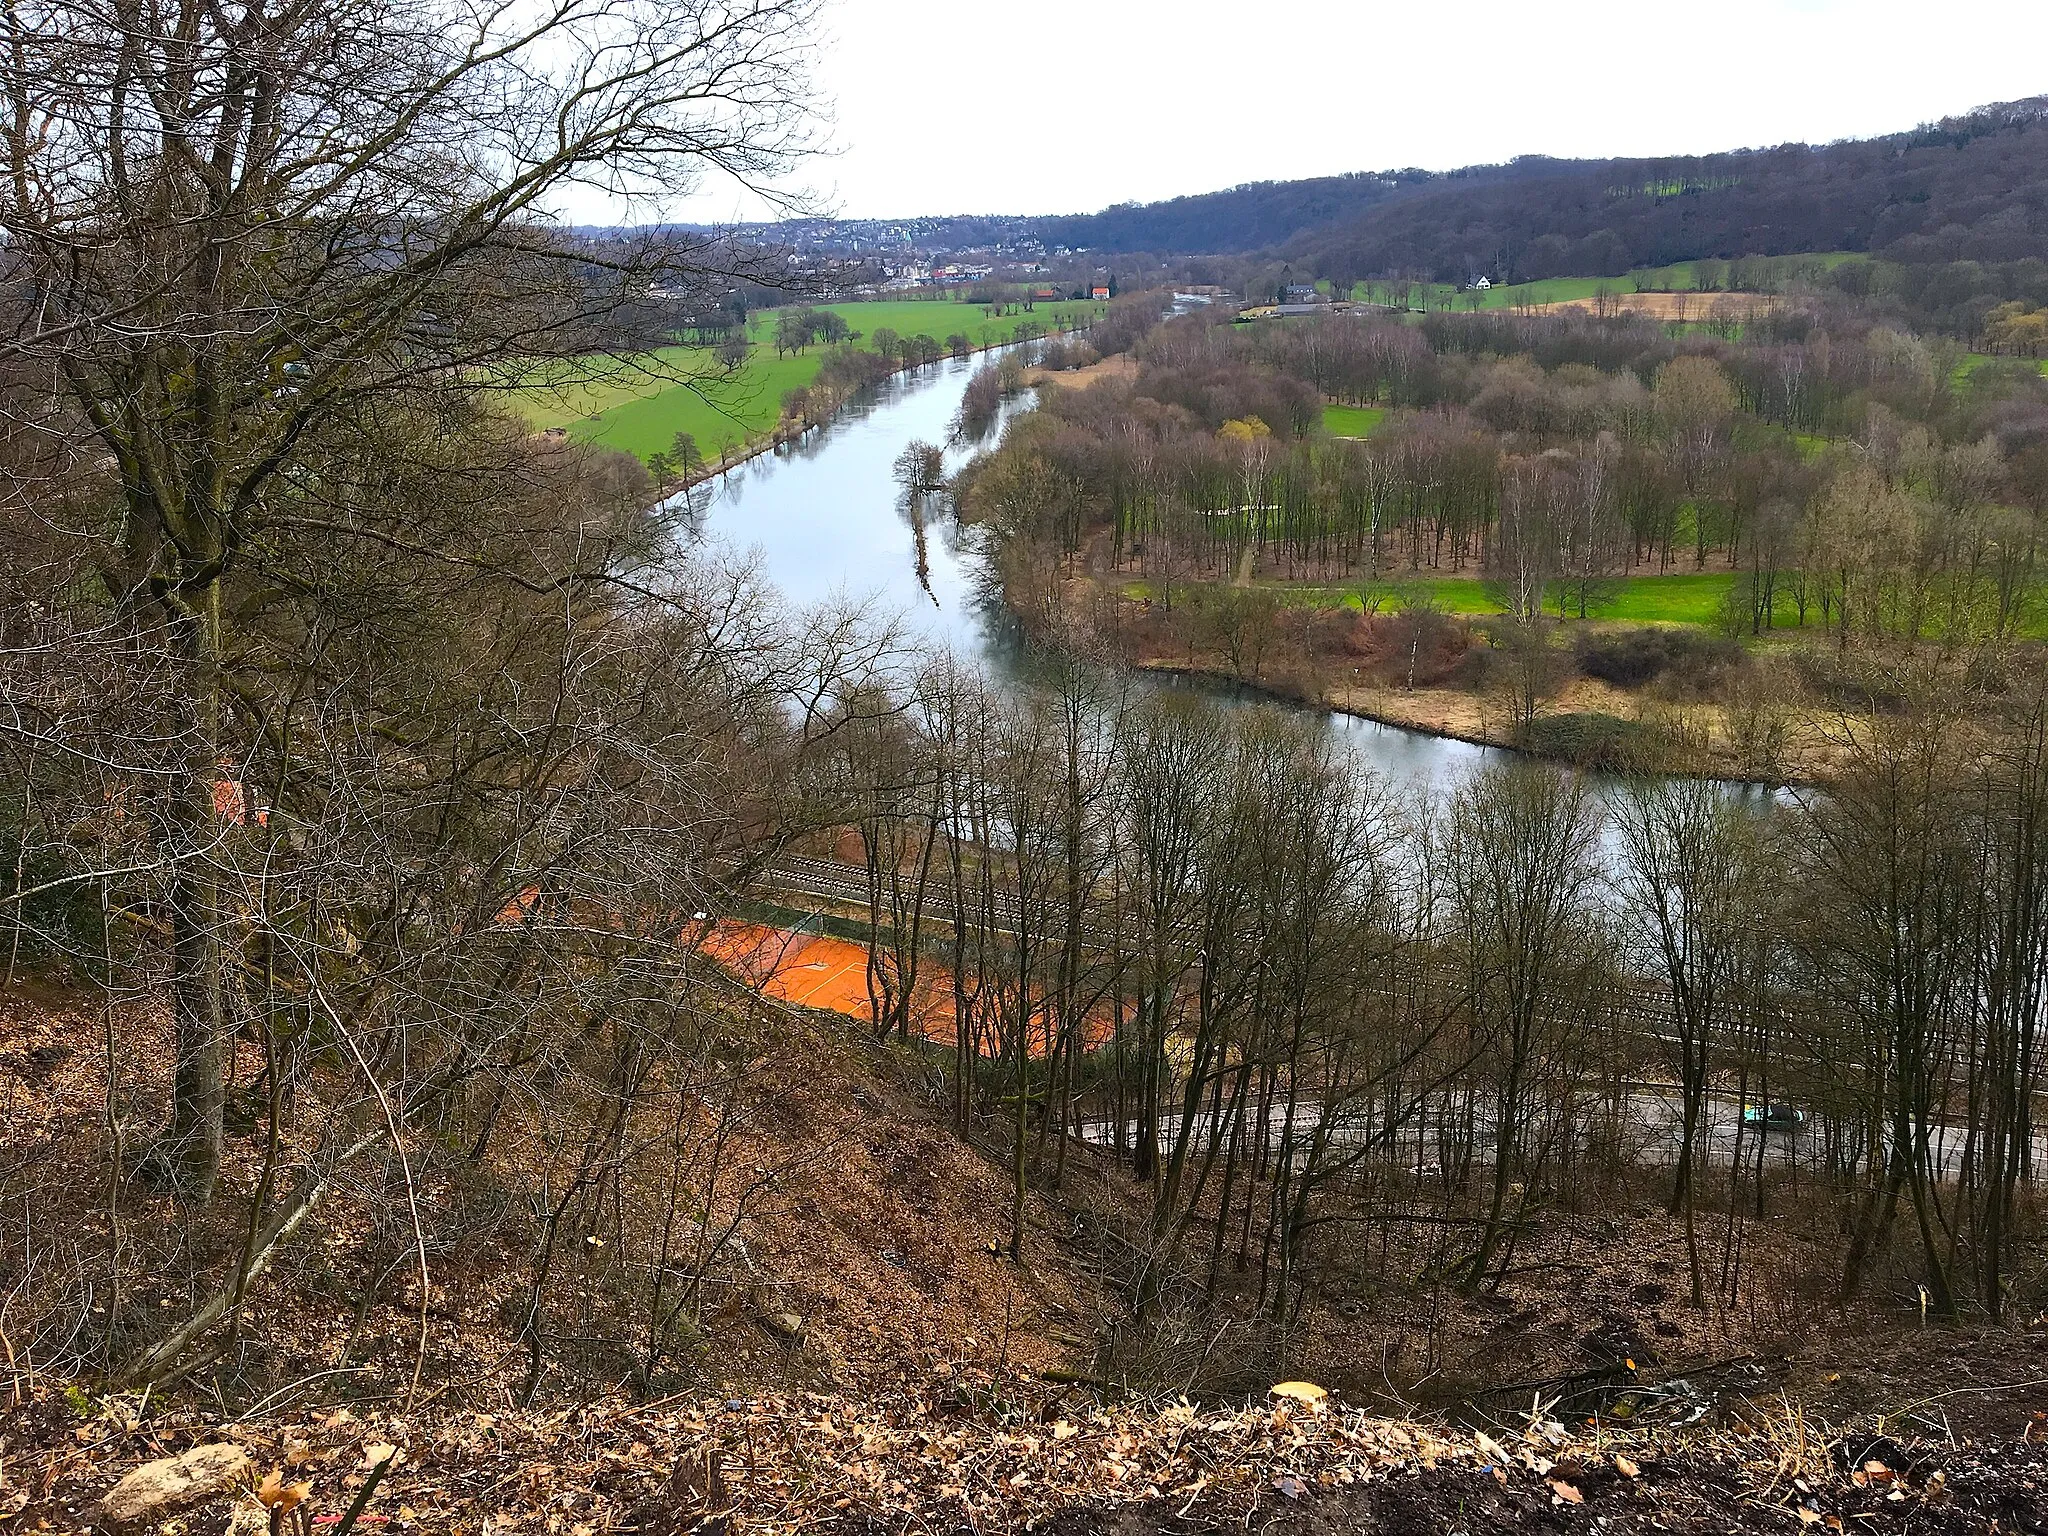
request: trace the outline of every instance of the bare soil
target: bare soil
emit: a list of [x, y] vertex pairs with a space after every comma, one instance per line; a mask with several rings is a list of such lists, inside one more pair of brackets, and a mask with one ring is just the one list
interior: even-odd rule
[[1078, 389], [1085, 388], [1101, 379], [1132, 380], [1137, 376], [1138, 364], [1129, 353], [1117, 353], [1082, 368], [1056, 371], [1039, 368], [1026, 369], [1023, 380], [1027, 386], [1048, 383], [1064, 388]]
[[[1754, 314], [1768, 313], [1782, 302], [1774, 295], [1744, 292], [1701, 293], [1695, 292], [1644, 292], [1611, 294], [1605, 301], [1608, 313], [1640, 314], [1665, 322], [1697, 322], [1726, 319], [1738, 320]], [[1578, 312], [1595, 313], [1602, 301], [1593, 298], [1561, 301], [1529, 306], [1536, 313]]]

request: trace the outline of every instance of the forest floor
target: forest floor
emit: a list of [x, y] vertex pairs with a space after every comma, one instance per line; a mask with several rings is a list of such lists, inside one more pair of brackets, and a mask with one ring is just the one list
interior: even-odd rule
[[[435, 1248], [429, 1310], [402, 1286], [350, 1315], [388, 1256], [388, 1192], [375, 1181], [340, 1189], [248, 1301], [235, 1356], [165, 1394], [110, 1393], [52, 1362], [31, 1307], [48, 1274], [22, 1272], [17, 1238], [0, 1256], [0, 1531], [83, 1530], [97, 1498], [138, 1465], [206, 1443], [242, 1446], [251, 1476], [310, 1482], [311, 1531], [331, 1531], [388, 1446], [400, 1451], [356, 1532], [788, 1532], [1092, 1531], [1548, 1529], [2026, 1531], [2039, 1526], [2048, 1329], [1924, 1328], [1889, 1290], [1854, 1318], [1815, 1301], [1799, 1220], [1741, 1228], [1745, 1270], [1729, 1305], [1687, 1306], [1682, 1238], [1651, 1202], [1619, 1195], [1597, 1213], [1544, 1215], [1496, 1294], [1460, 1297], [1389, 1280], [1403, 1265], [1364, 1253], [1284, 1337], [1260, 1333], [1249, 1273], [1226, 1281], [1196, 1369], [1139, 1373], [1113, 1264], [1145, 1222], [1144, 1194], [1102, 1149], [1074, 1146], [1061, 1184], [1031, 1193], [1025, 1264], [1001, 1256], [1009, 1192], [997, 1156], [963, 1145], [944, 1125], [928, 1060], [823, 1015], [796, 1013], [748, 1091], [752, 1111], [730, 1155], [778, 1175], [742, 1227], [754, 1279], [708, 1311], [695, 1362], [636, 1398], [595, 1368], [516, 1402], [522, 1353], [506, 1321], [527, 1257], [516, 1232], [478, 1227], [454, 1248]], [[67, 1232], [86, 1271], [106, 1190], [104, 1002], [87, 986], [37, 981], [0, 998], [0, 1201], [11, 1227]], [[160, 1094], [161, 1020], [122, 1002], [121, 1115], [133, 1118]], [[140, 1529], [203, 1536], [259, 1516], [237, 1487]], [[137, 1187], [127, 1194], [130, 1243], [173, 1242], [179, 1222], [163, 1199]], [[188, 1304], [169, 1248], [161, 1274], [125, 1296], [131, 1316]], [[1337, 1394], [1323, 1407], [1267, 1392], [1282, 1373], [1308, 1376]], [[226, 1177], [245, 1192], [253, 1173], [241, 1142]]]
[[1795, 1416], [1742, 1433], [1574, 1431], [1537, 1411], [1498, 1433], [1372, 1416], [1322, 1398], [1272, 1394], [1236, 1407], [1134, 1400], [1109, 1403], [1010, 1373], [950, 1369], [866, 1395], [775, 1392], [637, 1403], [609, 1399], [555, 1412], [482, 1411], [439, 1404], [338, 1406], [242, 1418], [86, 1396], [54, 1382], [15, 1383], [0, 1437], [0, 1525], [15, 1532], [104, 1530], [102, 1500], [194, 1447], [225, 1447], [231, 1470], [213, 1488], [122, 1527], [167, 1536], [297, 1529], [266, 1525], [260, 1500], [302, 1502], [308, 1531], [336, 1532], [348, 1507], [368, 1511], [355, 1530], [399, 1533], [702, 1536], [1043, 1531], [1075, 1536], [1246, 1531], [1448, 1536], [1452, 1532], [1886, 1532], [1999, 1536], [2048, 1530], [2048, 1448], [2029, 1436], [1992, 1444], [1918, 1441], [1871, 1431], [1836, 1432]]

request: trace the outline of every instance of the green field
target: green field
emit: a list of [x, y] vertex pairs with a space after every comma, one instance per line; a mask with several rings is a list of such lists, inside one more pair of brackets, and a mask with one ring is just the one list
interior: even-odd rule
[[[1445, 308], [1495, 310], [1531, 305], [1595, 299], [1603, 290], [1616, 294], [1643, 291], [1693, 291], [1696, 283], [1695, 263], [1687, 262], [1664, 267], [1637, 269], [1619, 277], [1562, 277], [1508, 285], [1497, 285], [1480, 292], [1462, 291], [1450, 284], [1428, 284], [1428, 304], [1431, 309]], [[1350, 297], [1361, 302], [1411, 303], [1421, 285], [1380, 282], [1355, 283]], [[1854, 257], [1855, 253], [1831, 252], [1763, 259], [1782, 263], [1809, 262], [1830, 268]], [[1727, 263], [1719, 264], [1725, 275]]]
[[[773, 346], [777, 311], [751, 314], [746, 330], [755, 348], [744, 367], [726, 376], [707, 349], [677, 346], [626, 358], [590, 360], [532, 376], [510, 395], [513, 406], [537, 429], [566, 428], [571, 436], [645, 457], [668, 448], [677, 432], [689, 432], [708, 461], [773, 429], [780, 416], [782, 399], [790, 390], [808, 386], [816, 377], [823, 348], [778, 358]], [[1009, 340], [1023, 321], [1054, 328], [1094, 319], [1105, 306], [1084, 300], [1041, 304], [1033, 312], [990, 317], [982, 305], [948, 301], [876, 301], [821, 305], [847, 319], [857, 347], [871, 347], [874, 331], [887, 328], [903, 335], [927, 335], [942, 343], [952, 334], [965, 334], [977, 348]]]
[[[2025, 362], [2030, 360], [2007, 357], [2001, 358], [1990, 354], [1966, 353], [1956, 364], [1951, 377], [1952, 384], [1960, 384], [1979, 368], [1994, 362]], [[2033, 364], [2044, 376], [2048, 376], [2048, 359], [2031, 360]]]
[[1328, 404], [1323, 407], [1323, 426], [1332, 437], [1361, 438], [1369, 436], [1381, 423], [1387, 413], [1383, 407], [1360, 407]]
[[[1736, 578], [1726, 573], [1685, 573], [1623, 578], [1614, 584], [1594, 615], [1600, 620], [1639, 623], [1712, 624]], [[1387, 582], [1385, 608], [1397, 612], [1403, 589], [1426, 588], [1442, 610], [1458, 615], [1482, 616], [1500, 613], [1502, 608], [1488, 596], [1483, 581], [1475, 577], [1441, 577]]]
[[[1407, 573], [1389, 575], [1376, 584], [1258, 583], [1288, 607], [1325, 610], [1341, 608], [1362, 611], [1370, 598], [1377, 613], [1394, 614], [1424, 593], [1440, 612], [1463, 618], [1487, 618], [1504, 612], [1478, 576], [1435, 576]], [[1723, 571], [1628, 577], [1612, 583], [1591, 617], [1595, 622], [1613, 624], [1659, 624], [1715, 627], [1737, 576]], [[1788, 636], [1798, 633], [1798, 610], [1788, 596], [1782, 596], [1775, 609], [1773, 630]], [[2016, 632], [2029, 639], [2048, 639], [2048, 608], [2036, 607], [2023, 620]], [[1159, 600], [1159, 588], [1155, 580], [1133, 579], [1122, 582], [1119, 589], [1125, 600]], [[1172, 585], [1177, 606], [1194, 593], [1225, 590], [1231, 584], [1219, 581], [1177, 581]], [[1554, 594], [1545, 609], [1553, 619], [1557, 618]], [[1818, 612], [1809, 613], [1809, 622], [1817, 634]]]
[[[1638, 623], [1713, 624], [1735, 579], [1729, 573], [1683, 573], [1625, 578], [1616, 583], [1595, 616], [1600, 620]], [[1288, 585], [1274, 588], [1289, 605], [1324, 608], [1341, 606], [1362, 610], [1369, 591], [1381, 612], [1398, 612], [1406, 601], [1426, 593], [1441, 611], [1459, 616], [1480, 617], [1502, 613], [1501, 607], [1488, 595], [1482, 578], [1415, 575], [1389, 576], [1376, 585]], [[1145, 598], [1156, 596], [1153, 582], [1133, 581], [1123, 587], [1126, 597]]]

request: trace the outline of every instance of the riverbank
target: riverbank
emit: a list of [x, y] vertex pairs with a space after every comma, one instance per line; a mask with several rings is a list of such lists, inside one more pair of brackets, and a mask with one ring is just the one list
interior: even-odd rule
[[[672, 481], [661, 491], [657, 504], [715, 480], [762, 454], [801, 441], [812, 432], [830, 425], [852, 400], [839, 402], [831, 411], [816, 418], [779, 422], [773, 431], [729, 452], [678, 481]], [[877, 383], [904, 377], [924, 369], [1021, 346], [1043, 338], [998, 341], [972, 347], [966, 353], [926, 362], [906, 363], [889, 370]], [[1026, 376], [1027, 384], [1064, 377], [1044, 370], [1030, 370]], [[1068, 330], [1048, 331], [1047, 336], [1068, 336], [1086, 328], [1076, 327]]]
[[[1265, 697], [1287, 706], [1320, 710], [1415, 735], [1581, 766], [1703, 776], [1761, 788], [1795, 787], [1816, 781], [1823, 769], [1823, 743], [1813, 738], [1806, 753], [1777, 773], [1765, 774], [1749, 769], [1726, 753], [1702, 760], [1696, 744], [1674, 745], [1669, 755], [1636, 762], [1581, 762], [1570, 751], [1532, 749], [1505, 720], [1490, 715], [1481, 696], [1455, 689], [1356, 686], [1331, 690], [1314, 697], [1233, 675], [1226, 667], [1201, 665], [1163, 657], [1132, 659], [1128, 664], [1140, 672], [1191, 679]], [[1583, 678], [1564, 691], [1540, 720], [1558, 722], [1593, 716], [1637, 725], [1623, 693]], [[1703, 710], [1694, 707], [1695, 722]]]
[[1086, 549], [1056, 588], [1060, 618], [1027, 614], [1041, 634], [1081, 629], [1136, 670], [1193, 677], [1420, 735], [1605, 770], [1680, 773], [1769, 786], [1809, 782], [1825, 773], [1834, 745], [1808, 710], [1798, 667], [1779, 654], [1757, 656], [1736, 643], [1683, 627], [1588, 623], [1552, 627], [1531, 645], [1499, 630], [1498, 620], [1428, 608], [1387, 613], [1281, 604], [1261, 587], [1178, 583], [1170, 607], [1114, 574], [1089, 569]]
[[[820, 345], [799, 353], [769, 355], [776, 311], [759, 311], [747, 322], [751, 351], [738, 371], [723, 367], [710, 348], [680, 344], [628, 357], [588, 359], [559, 380], [538, 373], [510, 395], [513, 410], [543, 435], [616, 449], [647, 461], [670, 454], [678, 433], [693, 439], [703, 460], [685, 476], [663, 481], [664, 497], [705, 483], [832, 420], [840, 405], [792, 421], [784, 409], [790, 396], [813, 390], [832, 347]], [[868, 328], [852, 330], [845, 346], [877, 364], [887, 358], [892, 365], [875, 375], [874, 383], [923, 368], [1082, 331], [1101, 317], [1102, 304], [1078, 301], [1052, 309], [972, 320], [984, 307], [964, 304], [849, 303], [816, 307]], [[873, 341], [890, 337], [906, 312], [956, 330], [941, 338], [918, 332], [922, 355], [879, 351]]]

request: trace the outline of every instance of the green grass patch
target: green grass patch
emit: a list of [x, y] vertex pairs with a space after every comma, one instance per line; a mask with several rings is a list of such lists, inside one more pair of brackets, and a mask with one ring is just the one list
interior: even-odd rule
[[1326, 404], [1323, 409], [1323, 424], [1326, 432], [1335, 437], [1363, 438], [1371, 435], [1383, 421], [1387, 413], [1384, 408]]
[[[1450, 284], [1427, 284], [1429, 309], [1494, 310], [1531, 305], [1592, 300], [1603, 291], [1612, 293], [1697, 291], [1698, 265], [1686, 262], [1662, 267], [1637, 269], [1618, 277], [1559, 277], [1515, 284], [1497, 284], [1483, 291], [1461, 290]], [[1364, 281], [1354, 285], [1350, 296], [1356, 301], [1402, 305], [1419, 303], [1424, 285], [1390, 281]], [[1856, 252], [1829, 252], [1747, 260], [1769, 264], [1777, 271], [1788, 272], [1803, 264], [1828, 269], [1855, 258]], [[1713, 263], [1721, 282], [1728, 278], [1729, 263]]]
[[[1425, 596], [1439, 612], [1461, 618], [1486, 619], [1504, 612], [1479, 575], [1448, 576], [1393, 571], [1377, 582], [1289, 583], [1262, 580], [1257, 585], [1293, 609], [1372, 611], [1391, 615]], [[1688, 572], [1620, 578], [1610, 583], [1589, 617], [1597, 623], [1719, 628], [1728, 596], [1742, 577], [1730, 572]], [[1789, 592], [1781, 591], [1773, 613], [1773, 632], [1788, 636], [1807, 632], [1823, 638], [1817, 609], [1810, 610], [1804, 632]], [[1222, 579], [1172, 582], [1174, 607], [1198, 605], [1206, 593], [1225, 591], [1232, 584]], [[2016, 632], [2023, 638], [2048, 640], [2048, 604], [2035, 604], [2024, 615]], [[1152, 578], [1130, 578], [1117, 587], [1124, 600], [1159, 602], [1161, 585]], [[1545, 609], [1553, 621], [1558, 617], [1554, 592]], [[1568, 604], [1567, 623], [1577, 624], [1576, 606]], [[1979, 618], [1988, 630], [1989, 614]]]
[[1715, 624], [1737, 579], [1732, 573], [1692, 573], [1624, 578], [1613, 596], [1597, 615], [1604, 619], [1646, 623]]
[[[1288, 606], [1322, 608], [1346, 607], [1361, 611], [1369, 604], [1382, 613], [1397, 613], [1405, 604], [1425, 597], [1442, 612], [1463, 617], [1491, 617], [1504, 611], [1479, 576], [1440, 576], [1417, 573], [1391, 573], [1377, 583], [1354, 582], [1342, 584], [1260, 583], [1279, 594]], [[1606, 621], [1703, 625], [1716, 624], [1727, 595], [1737, 579], [1733, 574], [1708, 572], [1621, 578], [1612, 585], [1592, 617]], [[1158, 583], [1141, 579], [1123, 582], [1121, 594], [1129, 600], [1158, 599]], [[1188, 588], [1224, 583], [1176, 583], [1176, 593]], [[1781, 624], [1791, 619], [1781, 612]]]
[[[509, 395], [512, 406], [537, 429], [566, 428], [571, 436], [645, 457], [668, 448], [678, 432], [690, 432], [707, 460], [769, 432], [779, 419], [784, 395], [815, 380], [823, 348], [778, 358], [773, 347], [777, 311], [763, 310], [749, 316], [747, 332], [754, 349], [743, 367], [726, 375], [708, 349], [678, 346], [620, 358], [590, 360], [537, 372]], [[852, 345], [872, 349], [874, 333], [885, 328], [904, 336], [924, 334], [943, 344], [952, 334], [964, 334], [976, 348], [1008, 342], [1025, 321], [1054, 331], [1099, 317], [1105, 306], [1091, 301], [1044, 302], [1030, 312], [991, 316], [981, 304], [935, 300], [854, 302], [817, 306], [842, 315], [854, 333]]]
[[[1715, 625], [1736, 579], [1733, 574], [1708, 572], [1626, 577], [1612, 582], [1590, 614], [1595, 619], [1612, 622]], [[1483, 578], [1451, 578], [1407, 584], [1425, 586], [1441, 609], [1450, 613], [1468, 616], [1498, 615], [1503, 609], [1488, 596]], [[1397, 581], [1388, 584], [1397, 595], [1403, 584]], [[1568, 605], [1568, 616], [1576, 618], [1576, 605]], [[1398, 608], [1398, 598], [1387, 606]]]
[[1468, 617], [1496, 615], [1504, 611], [1499, 603], [1487, 594], [1483, 581], [1476, 577], [1446, 577], [1407, 573], [1388, 577], [1371, 590], [1383, 611], [1398, 612], [1410, 602], [1426, 599], [1441, 612]]
[[1994, 362], [2015, 363], [2029, 363], [2045, 376], [2048, 376], [2048, 359], [2029, 360], [1995, 356], [1990, 354], [1966, 353], [1957, 363], [1952, 373], [1952, 384], [1960, 385], [1979, 369]]

